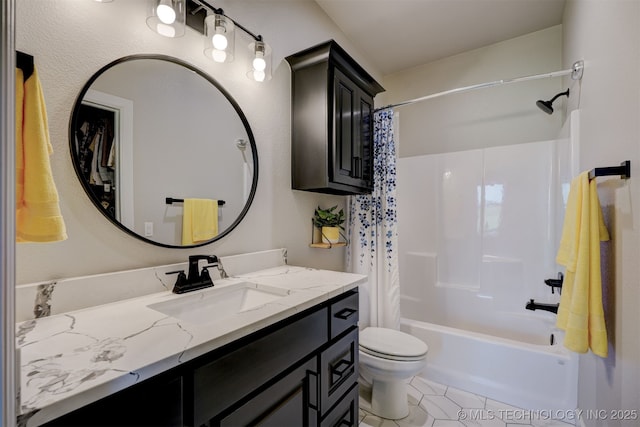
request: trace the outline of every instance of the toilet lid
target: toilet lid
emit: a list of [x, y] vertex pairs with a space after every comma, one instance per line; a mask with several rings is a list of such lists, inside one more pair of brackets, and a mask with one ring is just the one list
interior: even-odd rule
[[368, 327], [361, 331], [359, 337], [359, 345], [361, 350], [372, 355], [389, 359], [402, 360], [418, 360], [424, 357], [428, 350], [428, 346], [421, 340], [401, 331], [386, 328]]

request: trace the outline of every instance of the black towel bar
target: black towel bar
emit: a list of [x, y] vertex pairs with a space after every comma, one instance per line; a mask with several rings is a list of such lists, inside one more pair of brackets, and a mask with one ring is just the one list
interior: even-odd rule
[[16, 66], [23, 71], [23, 78], [25, 81], [33, 74], [34, 66], [34, 58], [33, 56], [20, 51], [16, 51]]
[[628, 160], [623, 162], [622, 162], [620, 166], [614, 167], [608, 167], [596, 168], [592, 169], [589, 173], [589, 178], [590, 180], [600, 176], [607, 176], [620, 175], [621, 179], [626, 179], [630, 178], [630, 161]]
[[[182, 199], [167, 197], [165, 200], [168, 205], [175, 203], [183, 203], [184, 201], [184, 199]], [[227, 203], [223, 200], [218, 200], [217, 202], [218, 206], [223, 206]]]

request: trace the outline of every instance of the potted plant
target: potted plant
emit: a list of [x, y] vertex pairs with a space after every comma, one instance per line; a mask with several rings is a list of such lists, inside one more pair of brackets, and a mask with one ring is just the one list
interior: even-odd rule
[[323, 243], [335, 244], [339, 242], [340, 230], [344, 230], [342, 225], [345, 221], [345, 217], [343, 209], [341, 209], [336, 213], [337, 205], [327, 209], [321, 209], [318, 205], [314, 215], [314, 226], [320, 228], [322, 236]]

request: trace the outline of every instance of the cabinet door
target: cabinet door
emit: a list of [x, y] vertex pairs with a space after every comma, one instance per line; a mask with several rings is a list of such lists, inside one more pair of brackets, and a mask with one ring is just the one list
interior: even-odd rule
[[[317, 395], [316, 391], [317, 365], [316, 357], [313, 358], [278, 381], [220, 420], [219, 427], [231, 427], [251, 425], [267, 427], [300, 427], [314, 425], [317, 418], [317, 413], [313, 407], [317, 407]], [[217, 421], [213, 420], [210, 425], [218, 425]]]
[[374, 133], [374, 122], [373, 115], [374, 109], [373, 98], [364, 92], [359, 91], [357, 100], [358, 104], [358, 112], [359, 120], [358, 133], [356, 137], [360, 144], [361, 166], [359, 170], [360, 174], [360, 179], [364, 180], [363, 187], [373, 189], [373, 165], [374, 147], [373, 143]]
[[338, 183], [366, 189], [371, 187], [372, 165], [373, 155], [372, 148], [373, 124], [371, 115], [373, 110], [373, 99], [365, 93], [347, 76], [338, 69], [334, 69], [334, 124], [333, 128], [334, 144], [333, 142], [331, 181]]
[[271, 383], [282, 373], [304, 361], [317, 349], [328, 341], [328, 308], [322, 308], [268, 334], [253, 340], [207, 364], [197, 367], [193, 372], [193, 406], [195, 426], [208, 425], [210, 420], [228, 412], [229, 408], [234, 408], [252, 393]]

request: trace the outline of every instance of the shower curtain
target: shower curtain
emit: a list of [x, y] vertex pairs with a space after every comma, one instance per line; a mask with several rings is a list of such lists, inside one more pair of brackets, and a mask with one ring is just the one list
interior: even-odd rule
[[398, 259], [396, 177], [396, 153], [393, 135], [393, 110], [389, 108], [374, 113], [374, 189], [370, 195], [349, 196], [349, 214], [347, 226], [347, 236], [350, 243], [347, 252], [347, 267], [350, 272], [368, 275], [368, 283], [359, 289], [364, 300], [369, 302], [368, 307], [362, 307], [363, 311], [369, 308], [369, 322], [371, 326], [399, 329], [400, 319], [400, 296]]

